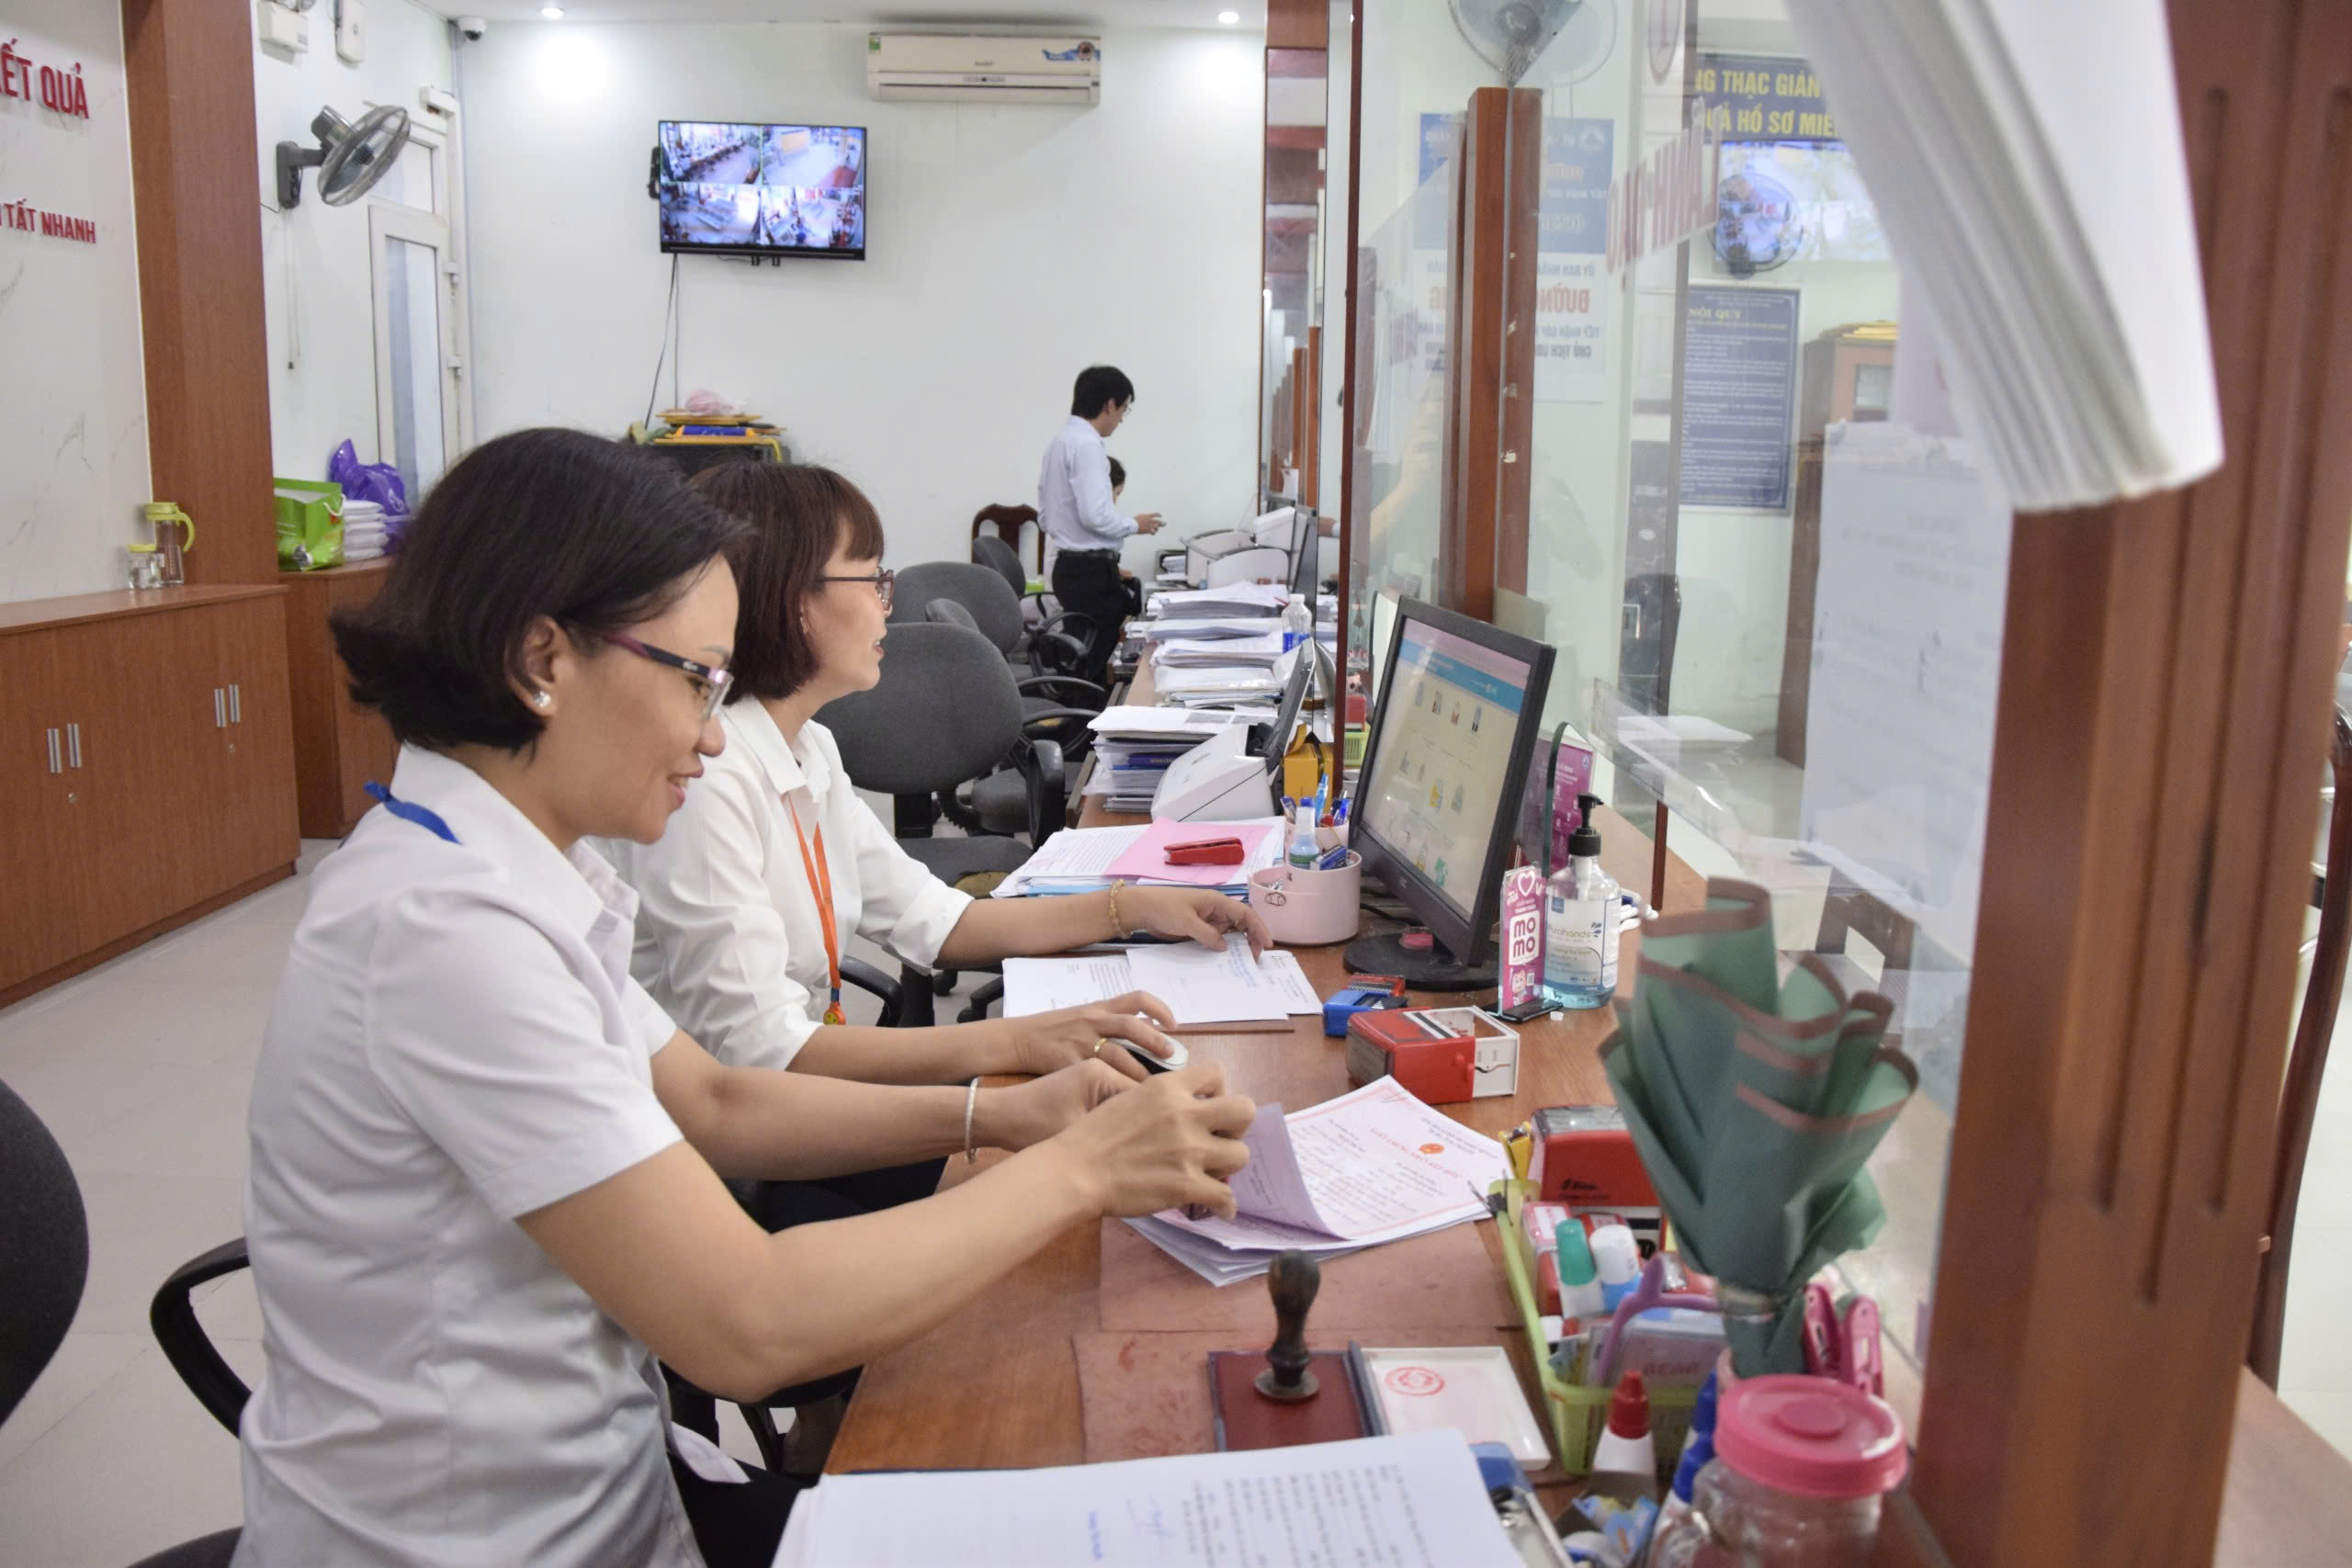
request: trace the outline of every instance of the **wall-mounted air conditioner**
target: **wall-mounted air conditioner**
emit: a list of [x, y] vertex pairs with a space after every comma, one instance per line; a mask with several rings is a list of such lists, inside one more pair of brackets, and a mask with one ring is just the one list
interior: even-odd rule
[[1101, 47], [1097, 39], [877, 33], [870, 35], [867, 73], [870, 96], [887, 101], [981, 101], [1001, 103], [1051, 103], [1088, 106], [1100, 102]]

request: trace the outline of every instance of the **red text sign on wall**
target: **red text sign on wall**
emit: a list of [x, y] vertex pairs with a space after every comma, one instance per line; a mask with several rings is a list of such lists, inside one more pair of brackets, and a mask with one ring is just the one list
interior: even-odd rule
[[88, 119], [90, 111], [80, 62], [63, 71], [49, 65], [36, 66], [29, 57], [17, 51], [16, 39], [0, 44], [0, 96], [33, 100], [37, 96], [41, 106], [62, 115]]
[[97, 238], [97, 229], [94, 220], [36, 209], [24, 202], [0, 203], [0, 227], [40, 233], [46, 236], [95, 244]]

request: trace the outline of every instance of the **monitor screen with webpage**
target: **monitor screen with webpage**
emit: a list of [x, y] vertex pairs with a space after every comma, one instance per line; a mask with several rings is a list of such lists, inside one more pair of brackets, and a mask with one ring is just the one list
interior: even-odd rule
[[1474, 970], [1486, 956], [1522, 789], [1554, 661], [1551, 647], [1408, 599], [1399, 604], [1395, 639], [1351, 813], [1351, 841], [1456, 962]]
[[865, 130], [858, 127], [664, 121], [657, 128], [656, 176], [662, 248], [664, 252], [864, 259], [865, 243]]

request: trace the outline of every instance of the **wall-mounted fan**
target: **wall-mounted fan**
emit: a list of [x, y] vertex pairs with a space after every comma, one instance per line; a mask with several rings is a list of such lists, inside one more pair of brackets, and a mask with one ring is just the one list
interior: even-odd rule
[[349, 123], [330, 107], [322, 109], [310, 127], [318, 145], [307, 148], [290, 140], [277, 143], [279, 209], [291, 209], [301, 200], [301, 170], [318, 167], [318, 195], [326, 205], [342, 206], [356, 200], [390, 171], [408, 138], [409, 111], [394, 105], [371, 109], [356, 123]]
[[1515, 85], [1579, 9], [1585, 8], [1585, 0], [1449, 0], [1449, 6], [1458, 29], [1476, 53], [1497, 70], [1507, 85]]

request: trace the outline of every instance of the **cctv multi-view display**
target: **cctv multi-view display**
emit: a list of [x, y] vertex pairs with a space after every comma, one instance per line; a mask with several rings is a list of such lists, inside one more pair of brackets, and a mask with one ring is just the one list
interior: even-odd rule
[[706, 252], [754, 256], [800, 255], [863, 260], [865, 243], [865, 130], [853, 127], [662, 121], [659, 128], [659, 198], [662, 249], [665, 252]]

